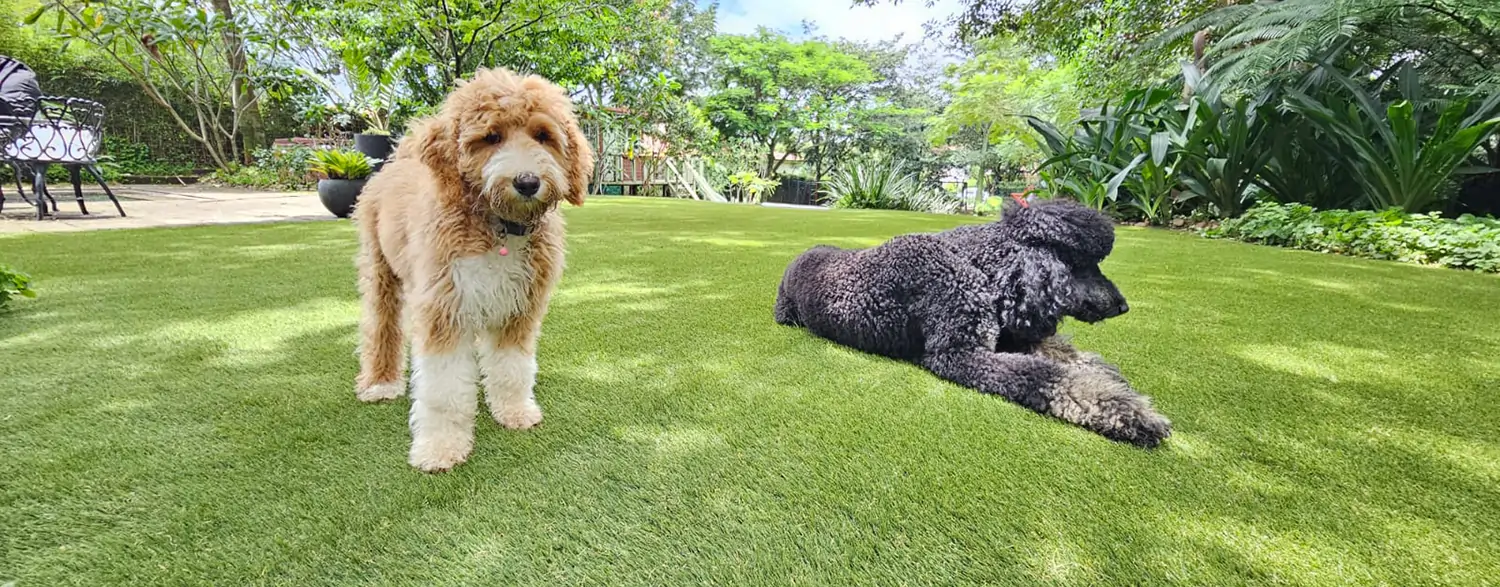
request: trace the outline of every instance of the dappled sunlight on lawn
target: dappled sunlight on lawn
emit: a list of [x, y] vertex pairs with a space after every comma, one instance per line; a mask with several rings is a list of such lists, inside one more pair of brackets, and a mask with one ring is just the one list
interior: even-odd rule
[[1319, 342], [1297, 345], [1244, 345], [1230, 351], [1242, 358], [1275, 369], [1292, 374], [1323, 379], [1336, 384], [1341, 380], [1359, 380], [1374, 377], [1385, 380], [1403, 381], [1421, 379], [1420, 374], [1383, 366], [1389, 365], [1392, 357], [1382, 351]]

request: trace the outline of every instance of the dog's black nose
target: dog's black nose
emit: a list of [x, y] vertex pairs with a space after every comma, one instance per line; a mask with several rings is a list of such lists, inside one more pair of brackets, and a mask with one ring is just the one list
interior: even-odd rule
[[1129, 308], [1128, 303], [1122, 301], [1117, 310], [1117, 315], [1122, 315], [1128, 312]]
[[539, 190], [541, 184], [540, 179], [537, 175], [528, 172], [517, 175], [513, 180], [513, 185], [516, 191], [522, 195], [529, 197], [535, 195]]

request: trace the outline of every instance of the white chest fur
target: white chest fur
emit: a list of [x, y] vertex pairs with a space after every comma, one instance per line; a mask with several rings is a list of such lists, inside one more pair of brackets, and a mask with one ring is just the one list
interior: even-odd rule
[[503, 244], [508, 254], [500, 255], [498, 247], [483, 254], [460, 258], [451, 266], [451, 277], [462, 321], [471, 326], [481, 326], [497, 324], [524, 311], [529, 301], [529, 290], [533, 276], [526, 237], [507, 236]]

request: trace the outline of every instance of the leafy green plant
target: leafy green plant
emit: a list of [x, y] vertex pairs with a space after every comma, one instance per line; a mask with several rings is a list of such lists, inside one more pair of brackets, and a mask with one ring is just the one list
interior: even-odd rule
[[0, 265], [0, 309], [5, 309], [13, 297], [36, 298], [36, 292], [30, 288], [31, 278], [26, 274], [4, 265]]
[[1137, 156], [1139, 164], [1135, 174], [1127, 176], [1125, 183], [1132, 196], [1127, 205], [1140, 213], [1149, 224], [1160, 224], [1170, 216], [1175, 197], [1174, 190], [1178, 182], [1179, 163], [1182, 156], [1180, 152], [1172, 148], [1170, 132], [1158, 132], [1147, 137], [1137, 137], [1133, 139], [1144, 157]]
[[1225, 221], [1207, 235], [1287, 247], [1378, 259], [1386, 259], [1495, 273], [1500, 271], [1500, 220], [1469, 215], [1449, 219], [1430, 214], [1411, 214], [1394, 207], [1380, 211], [1316, 210], [1307, 205], [1265, 203], [1249, 209], [1242, 217]]
[[256, 165], [244, 166], [235, 166], [228, 170], [218, 170], [206, 177], [207, 182], [246, 188], [296, 190], [308, 189], [315, 183], [316, 177], [313, 169], [314, 157], [318, 150], [310, 147], [295, 145], [291, 146], [278, 146], [267, 149], [258, 149], [252, 154]]
[[848, 164], [831, 175], [825, 186], [832, 208], [901, 210], [940, 213], [952, 213], [960, 207], [957, 198], [940, 190], [929, 190], [924, 187], [913, 172], [903, 163], [892, 158], [882, 157]]
[[1191, 103], [1187, 122], [1178, 137], [1176, 147], [1183, 151], [1181, 184], [1190, 195], [1187, 199], [1196, 199], [1212, 207], [1218, 216], [1235, 217], [1243, 211], [1243, 205], [1258, 177], [1270, 162], [1274, 152], [1264, 146], [1268, 125], [1261, 119], [1247, 98], [1242, 98], [1226, 109], [1214, 100], [1195, 98]]
[[1118, 207], [1122, 184], [1129, 196], [1123, 206], [1136, 210], [1153, 223], [1163, 220], [1171, 211], [1182, 155], [1177, 145], [1186, 143], [1180, 137], [1191, 124], [1191, 117], [1182, 121], [1172, 107], [1177, 94], [1162, 87], [1129, 91], [1117, 101], [1104, 104], [1097, 112], [1081, 118], [1071, 136], [1064, 136], [1052, 123], [1033, 117], [1026, 120], [1042, 137], [1042, 148], [1050, 157], [1038, 169], [1045, 187], [1054, 194], [1071, 196], [1086, 205], [1102, 210]]
[[275, 174], [256, 166], [238, 166], [228, 170], [215, 170], [202, 180], [211, 184], [257, 189], [284, 189], [289, 186], [280, 185]]
[[1040, 172], [1043, 188], [1056, 196], [1066, 196], [1097, 210], [1106, 210], [1118, 200], [1118, 192], [1124, 181], [1147, 156], [1143, 153], [1138, 155], [1122, 168], [1092, 158], [1086, 161], [1090, 164], [1089, 172], [1070, 176], [1066, 175], [1055, 175], [1049, 171]]
[[1350, 208], [1362, 198], [1359, 186], [1350, 176], [1346, 166], [1338, 163], [1346, 158], [1332, 141], [1315, 126], [1308, 124], [1299, 113], [1281, 110], [1278, 103], [1266, 103], [1258, 108], [1258, 119], [1267, 126], [1258, 146], [1269, 158], [1254, 180], [1266, 198], [1282, 203], [1302, 203], [1321, 209]]
[[350, 151], [329, 149], [318, 151], [313, 154], [309, 169], [314, 172], [329, 179], [344, 179], [353, 180], [364, 179], [373, 173], [373, 160], [367, 156], [356, 151]]
[[761, 178], [755, 171], [742, 171], [728, 175], [727, 179], [731, 187], [730, 191], [731, 199], [736, 201], [756, 203], [760, 202], [765, 192], [775, 189], [780, 183], [776, 180]]
[[274, 177], [275, 184], [279, 187], [288, 188], [305, 188], [313, 184], [309, 175], [309, 168], [317, 149], [300, 145], [278, 146], [267, 149], [258, 149], [253, 154], [255, 165]]
[[368, 62], [373, 58], [365, 47], [351, 48], [339, 53], [345, 81], [350, 87], [347, 93], [341, 91], [340, 86], [326, 77], [306, 68], [296, 68], [294, 72], [311, 82], [339, 104], [358, 114], [367, 124], [364, 134], [390, 136], [390, 112], [396, 100], [395, 82], [389, 71], [378, 71], [368, 66]]
[[1414, 103], [1410, 83], [1403, 84], [1403, 98], [1383, 107], [1366, 90], [1344, 75], [1335, 73], [1338, 82], [1354, 99], [1342, 112], [1302, 92], [1290, 91], [1286, 99], [1289, 107], [1303, 115], [1343, 148], [1352, 158], [1347, 162], [1354, 180], [1360, 184], [1373, 209], [1397, 207], [1409, 212], [1420, 212], [1431, 208], [1441, 198], [1440, 190], [1500, 124], [1500, 117], [1490, 118], [1500, 104], [1500, 94], [1493, 95], [1468, 116], [1470, 103], [1465, 99], [1453, 100], [1440, 109], [1436, 124], [1428, 132], [1421, 112]]

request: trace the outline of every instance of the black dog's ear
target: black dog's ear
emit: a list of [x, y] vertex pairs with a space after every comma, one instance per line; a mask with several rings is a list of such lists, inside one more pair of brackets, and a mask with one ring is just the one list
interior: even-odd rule
[[1018, 340], [1038, 342], [1055, 334], [1065, 308], [1065, 300], [1070, 294], [1071, 271], [1052, 251], [1038, 248], [1027, 248], [1008, 255], [997, 273], [999, 288], [997, 301], [1002, 329]]

